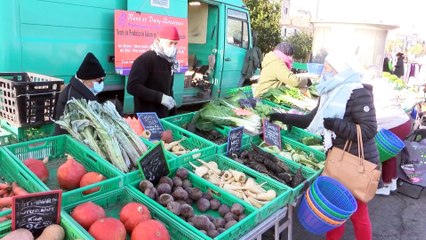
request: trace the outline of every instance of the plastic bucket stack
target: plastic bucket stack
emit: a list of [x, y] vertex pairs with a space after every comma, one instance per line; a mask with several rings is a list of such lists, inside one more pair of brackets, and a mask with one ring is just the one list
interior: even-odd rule
[[357, 204], [355, 199], [349, 190], [336, 180], [332, 178], [324, 176], [319, 176], [307, 190], [302, 199], [298, 212], [298, 217], [299, 221], [304, 228], [310, 232], [319, 235], [323, 234], [345, 223], [348, 218], [357, 210]]
[[397, 136], [393, 133], [390, 131], [386, 129], [382, 129], [376, 134], [375, 139], [375, 140], [379, 153], [380, 159], [382, 162], [387, 160], [397, 155], [405, 146], [404, 142]]

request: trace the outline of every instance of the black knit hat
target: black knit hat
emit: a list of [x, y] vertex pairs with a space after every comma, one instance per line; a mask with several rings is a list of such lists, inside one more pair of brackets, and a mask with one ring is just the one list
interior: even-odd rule
[[86, 56], [79, 68], [77, 72], [77, 78], [81, 79], [82, 80], [88, 80], [100, 78], [106, 76], [105, 71], [102, 67], [98, 60], [93, 54], [93, 53], [89, 52]]
[[282, 42], [280, 43], [276, 46], [274, 50], [278, 50], [285, 54], [285, 55], [289, 56], [293, 56], [294, 52], [293, 46], [289, 43], [286, 42]]

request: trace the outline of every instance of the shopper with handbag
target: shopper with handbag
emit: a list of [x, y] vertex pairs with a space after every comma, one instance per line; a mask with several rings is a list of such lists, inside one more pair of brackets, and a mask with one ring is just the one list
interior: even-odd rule
[[[296, 126], [301, 128], [305, 128], [311, 132], [322, 135], [324, 139], [325, 148], [329, 150], [333, 147], [337, 147], [343, 149], [348, 140], [352, 142], [349, 147], [348, 152], [354, 155], [359, 155], [358, 138], [362, 136], [362, 142], [364, 147], [363, 152], [365, 159], [377, 165], [379, 157], [374, 138], [377, 131], [377, 125], [371, 85], [362, 85], [361, 80], [361, 74], [353, 70], [343, 58], [337, 55], [330, 54], [325, 58], [324, 69], [317, 90], [320, 95], [320, 99], [317, 107], [312, 111], [305, 115], [301, 115], [274, 113], [269, 116], [271, 121], [277, 120], [291, 126]], [[372, 228], [369, 216], [367, 204], [357, 198], [358, 210], [350, 217], [354, 227], [356, 240], [368, 240], [372, 239]], [[326, 238], [329, 240], [341, 239], [344, 234], [344, 224], [326, 233]], [[357, 125], [359, 125], [361, 130], [359, 135], [357, 135]]]

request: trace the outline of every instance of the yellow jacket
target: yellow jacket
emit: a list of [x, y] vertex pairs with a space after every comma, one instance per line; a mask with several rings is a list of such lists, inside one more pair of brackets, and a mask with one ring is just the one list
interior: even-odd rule
[[255, 97], [259, 97], [263, 94], [270, 88], [277, 88], [284, 84], [293, 87], [302, 87], [307, 84], [307, 80], [303, 80], [296, 76], [292, 73], [281, 59], [280, 59], [272, 52], [267, 53], [264, 58], [262, 62], [262, 69], [260, 75], [259, 81], [257, 87], [256, 85], [254, 93]]

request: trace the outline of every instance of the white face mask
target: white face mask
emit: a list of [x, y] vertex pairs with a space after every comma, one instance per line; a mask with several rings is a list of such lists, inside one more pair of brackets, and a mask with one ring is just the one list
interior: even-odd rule
[[163, 47], [164, 53], [166, 56], [171, 57], [175, 56], [176, 54], [176, 48], [175, 46], [171, 46], [169, 47]]
[[104, 81], [100, 82], [102, 83], [96, 82], [94, 83], [93, 88], [90, 89], [95, 96], [101, 92], [102, 92], [102, 91], [104, 87]]

